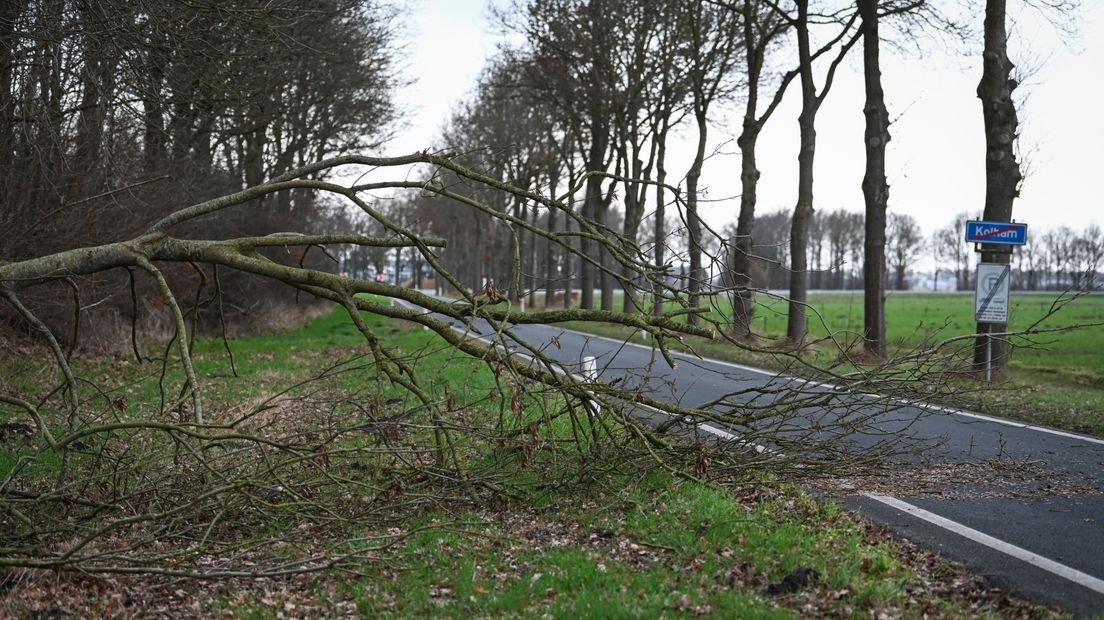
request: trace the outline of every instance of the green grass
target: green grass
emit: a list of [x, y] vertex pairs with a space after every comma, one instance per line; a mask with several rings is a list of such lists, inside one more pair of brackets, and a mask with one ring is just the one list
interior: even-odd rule
[[[348, 585], [362, 615], [389, 617], [693, 617], [707, 613], [722, 617], [786, 618], [807, 615], [849, 615], [881, 611], [893, 616], [998, 617], [1003, 611], [984, 603], [969, 609], [961, 596], [936, 597], [925, 591], [925, 580], [940, 577], [919, 573], [899, 561], [894, 543], [870, 541], [866, 528], [831, 504], [819, 504], [788, 486], [752, 499], [715, 484], [679, 483], [660, 473], [642, 478], [609, 480], [617, 490], [583, 496], [547, 497], [531, 506], [514, 506], [489, 515], [463, 515], [480, 533], [474, 536], [429, 532], [412, 539], [402, 551], [401, 569], [372, 572], [367, 579]], [[815, 569], [820, 579], [793, 592], [771, 594], [769, 588], [798, 569]]]
[[[974, 299], [972, 294], [918, 293], [891, 292], [886, 298], [887, 338], [892, 349], [910, 349], [922, 343], [934, 342], [950, 337], [974, 333], [976, 325], [973, 321]], [[1094, 387], [1104, 388], [1104, 357], [1099, 354], [1104, 348], [1104, 326], [1038, 336], [1039, 348], [1018, 347], [1010, 361], [1013, 368], [1082, 369], [1095, 375]], [[861, 292], [842, 292], [838, 294], [810, 296], [809, 304], [820, 316], [809, 316], [810, 337], [821, 338], [830, 334], [846, 342], [852, 342], [861, 337], [863, 325], [863, 297]], [[1084, 323], [1104, 323], [1104, 295], [1089, 295], [1076, 300], [1045, 321], [1041, 327], [1062, 328]], [[1056, 294], [1014, 294], [1011, 299], [1009, 329], [1013, 331], [1028, 328], [1048, 314]], [[787, 306], [785, 300], [768, 299], [759, 301], [754, 327], [756, 331], [774, 337], [781, 337], [785, 334]]]

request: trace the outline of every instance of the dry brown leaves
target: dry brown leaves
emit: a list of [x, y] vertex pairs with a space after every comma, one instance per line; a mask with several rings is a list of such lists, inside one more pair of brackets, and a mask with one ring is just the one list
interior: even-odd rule
[[358, 617], [356, 603], [343, 597], [337, 576], [300, 575], [283, 579], [220, 581], [174, 580], [128, 577], [96, 577], [71, 573], [19, 570], [0, 574], [0, 618], [234, 618], [234, 608], [260, 608], [277, 618]]
[[860, 495], [866, 493], [916, 497], [931, 496], [947, 499], [1018, 498], [1040, 499], [1046, 497], [1090, 494], [1097, 495], [1103, 492], [1100, 488], [1089, 486], [1079, 477], [1045, 468], [1046, 463], [1041, 461], [994, 459], [989, 461], [894, 466], [883, 473], [858, 476], [834, 477], [817, 480], [817, 486], [836, 496]]

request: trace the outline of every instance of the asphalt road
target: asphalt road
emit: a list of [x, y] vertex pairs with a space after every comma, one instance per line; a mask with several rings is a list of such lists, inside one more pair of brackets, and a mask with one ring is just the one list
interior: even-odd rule
[[[884, 428], [900, 426], [931, 445], [920, 469], [943, 474], [929, 479], [872, 488], [859, 484], [832, 493], [847, 506], [904, 537], [962, 563], [1008, 591], [1082, 615], [1104, 614], [1104, 440], [948, 409], [935, 410], [906, 407], [889, 412], [863, 395], [838, 395], [832, 406], [854, 411], [872, 407], [871, 416], [884, 416]], [[581, 375], [585, 358], [593, 357], [602, 382], [620, 378], [621, 384], [639, 387], [658, 399], [694, 406], [721, 398], [752, 400], [799, 382], [763, 370], [675, 353], [676, 368], [672, 368], [650, 348], [549, 326], [512, 326], [513, 334]], [[730, 437], [724, 429], [712, 423], [700, 427], [713, 434]], [[493, 334], [493, 328], [475, 325], [482, 334]]]

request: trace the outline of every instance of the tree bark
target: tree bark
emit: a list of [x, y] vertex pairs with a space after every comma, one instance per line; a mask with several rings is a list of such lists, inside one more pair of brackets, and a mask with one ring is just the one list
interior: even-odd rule
[[[601, 121], [595, 121], [587, 158], [586, 172], [599, 172], [605, 169], [605, 158], [608, 135], [608, 125]], [[603, 204], [602, 176], [592, 175], [587, 178], [583, 209], [583, 216], [600, 224], [605, 223], [599, 219], [603, 214]], [[588, 261], [584, 259], [581, 263], [581, 308], [586, 309], [594, 309], [594, 291], [596, 283], [595, 273], [597, 268]], [[581, 239], [580, 248], [583, 255], [597, 259], [596, 242], [584, 236]]]
[[815, 122], [818, 103], [812, 72], [808, 20], [808, 0], [799, 0], [796, 26], [799, 54], [802, 107], [799, 119], [800, 140], [798, 198], [791, 224], [791, 244], [787, 330], [787, 339], [797, 346], [804, 341], [806, 333], [806, 306], [808, 282], [807, 261], [808, 230], [813, 211], [813, 167], [816, 141]]
[[[760, 175], [756, 162], [756, 147], [760, 128], [753, 116], [745, 116], [743, 131], [738, 139], [738, 144], [741, 150], [741, 180], [742, 188], [740, 212], [738, 217], [732, 265], [733, 284], [736, 288], [733, 309], [733, 331], [740, 336], [750, 336], [751, 325], [755, 310], [752, 292], [751, 267], [752, 239], [757, 198], [757, 185]], [[749, 110], [751, 109], [753, 96], [749, 85]]]
[[[666, 202], [664, 184], [666, 180], [667, 173], [665, 165], [666, 155], [666, 141], [669, 128], [669, 117], [663, 117], [656, 138], [658, 140], [656, 170], [656, 206], [654, 232], [654, 256], [656, 268], [660, 271], [657, 277], [666, 278], [664, 269], [666, 240], [665, 213]], [[652, 313], [656, 316], [661, 316], [663, 312], [663, 287], [657, 283], [654, 287]]]
[[[565, 250], [563, 259], [564, 265], [564, 290], [563, 307], [567, 309], [571, 308], [572, 301], [574, 272], [573, 267], [574, 258], [573, 253]], [[571, 158], [567, 158], [567, 179], [569, 188], [574, 188], [577, 181], [573, 162]], [[569, 233], [572, 229], [572, 221], [565, 213], [564, 220], [564, 231]], [[567, 197], [568, 204], [567, 205], [569, 211], [574, 211], [575, 200], [573, 193]], [[569, 237], [566, 243], [572, 246], [573, 240]]]
[[862, 185], [865, 202], [864, 271], [864, 351], [869, 355], [885, 358], [887, 354], [884, 280], [886, 235], [886, 213], [889, 189], [885, 173], [885, 149], [890, 137], [888, 129], [889, 123], [881, 80], [879, 56], [878, 0], [859, 0], [858, 5], [862, 21], [864, 54], [864, 76], [866, 99], [864, 109], [865, 121], [866, 169]]
[[[601, 303], [601, 309], [612, 313], [614, 305], [613, 300], [614, 285], [617, 278], [612, 274], [618, 268], [607, 246], [603, 243], [598, 249], [599, 258], [602, 269], [600, 275]], [[599, 212], [597, 220], [603, 227], [608, 226], [609, 202], [604, 199], [599, 207]]]
[[[982, 103], [986, 146], [986, 192], [983, 218], [988, 221], [1011, 222], [1013, 203], [1018, 194], [1019, 184], [1022, 179], [1014, 148], [1018, 129], [1018, 121], [1011, 95], [1018, 83], [1010, 77], [1013, 66], [1007, 55], [1006, 0], [987, 0], [984, 21], [983, 75], [977, 89], [977, 94]], [[986, 334], [1006, 331], [1006, 324], [979, 324], [976, 332], [982, 334], [975, 341], [974, 367], [980, 371], [985, 369], [987, 344], [991, 340], [991, 358], [995, 376], [1007, 375], [1007, 341], [1002, 338], [991, 338]], [[1009, 265], [1011, 254], [997, 246], [982, 246], [981, 261]]]
[[[639, 144], [632, 144], [626, 155], [632, 158], [630, 180], [624, 184], [625, 194], [624, 198], [625, 214], [623, 226], [624, 248], [626, 252], [632, 252], [631, 248], [636, 246], [646, 201], [646, 190], [648, 186], [640, 181], [651, 173], [646, 172], [642, 161]], [[628, 313], [640, 313], [641, 307], [637, 289], [632, 286], [626, 286], [623, 295], [622, 311]], [[639, 282], [641, 273], [625, 263], [622, 267], [622, 278], [627, 283]]]
[[742, 192], [731, 269], [735, 289], [732, 317], [732, 328], [736, 336], [747, 337], [751, 335], [751, 326], [755, 311], [752, 293], [751, 264], [752, 238], [757, 198], [757, 185], [760, 175], [756, 161], [756, 147], [762, 124], [756, 117], [759, 91], [759, 82], [763, 61], [762, 46], [764, 42], [756, 41], [758, 2], [746, 0], [743, 7], [743, 27], [748, 79], [746, 104], [741, 134], [736, 142], [741, 150], [741, 177]]
[[[688, 233], [689, 270], [688, 299], [690, 308], [700, 308], [700, 293], [705, 275], [702, 264], [701, 225], [697, 207], [697, 188], [703, 164], [707, 137], [707, 123], [704, 113], [697, 113], [696, 117], [698, 129], [698, 140], [695, 158], [686, 178], [687, 188], [687, 212], [686, 216]], [[689, 323], [696, 326], [700, 324], [700, 315], [693, 313], [689, 315]]]
[[[556, 249], [555, 244], [545, 241], [544, 274], [545, 286], [544, 307], [551, 308], [558, 277], [556, 266]], [[559, 165], [554, 158], [550, 157], [547, 171], [549, 182], [549, 195], [556, 196], [559, 184], [560, 172]], [[549, 231], [556, 232], [558, 209], [549, 209], [546, 225]], [[550, 141], [555, 140], [550, 135]]]

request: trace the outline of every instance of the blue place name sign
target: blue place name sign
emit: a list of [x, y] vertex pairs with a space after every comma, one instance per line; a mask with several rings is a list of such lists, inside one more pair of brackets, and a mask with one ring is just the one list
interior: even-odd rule
[[1027, 235], [1027, 223], [1015, 223], [968, 220], [966, 224], [965, 237], [967, 242], [976, 243], [1014, 245], [1025, 245]]

